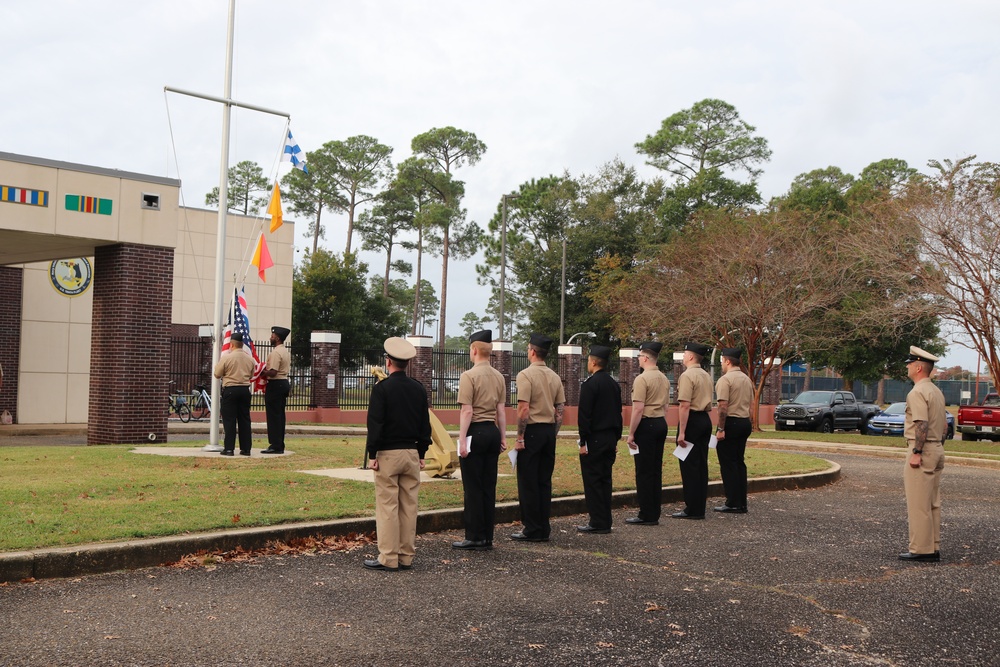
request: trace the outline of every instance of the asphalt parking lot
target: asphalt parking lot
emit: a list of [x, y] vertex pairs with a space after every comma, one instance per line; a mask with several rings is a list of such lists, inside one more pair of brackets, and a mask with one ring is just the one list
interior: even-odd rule
[[552, 543], [526, 545], [505, 540], [515, 526], [498, 526], [496, 550], [464, 554], [449, 547], [460, 531], [420, 535], [414, 570], [395, 573], [365, 571], [360, 561], [375, 548], [313, 556], [268, 556], [201, 569], [158, 568], [0, 586], [0, 663], [7, 665], [680, 665], [997, 665], [1000, 646], [1000, 579], [997, 470], [960, 466], [945, 468], [941, 564], [908, 564], [895, 559], [906, 546], [905, 510], [901, 485], [902, 460], [826, 454], [844, 469], [839, 482], [817, 489], [752, 494], [748, 515], [714, 515], [702, 522], [665, 519], [658, 527], [625, 526], [628, 509], [615, 511], [615, 531], [609, 535], [577, 535], [579, 516], [556, 518]]

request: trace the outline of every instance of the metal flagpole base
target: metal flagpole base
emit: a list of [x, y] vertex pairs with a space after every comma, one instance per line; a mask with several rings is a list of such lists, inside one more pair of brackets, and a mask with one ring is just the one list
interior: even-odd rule
[[208, 444], [203, 447], [201, 451], [208, 452], [220, 452], [224, 449], [222, 445], [216, 444], [217, 445]]

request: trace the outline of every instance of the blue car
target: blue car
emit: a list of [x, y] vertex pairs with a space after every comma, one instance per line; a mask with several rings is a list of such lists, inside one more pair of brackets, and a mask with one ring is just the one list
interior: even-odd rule
[[[902, 436], [904, 429], [906, 402], [898, 402], [890, 405], [884, 410], [878, 413], [869, 421], [868, 430], [868, 435], [883, 435]], [[951, 440], [954, 436], [954, 416], [949, 412], [947, 416], [947, 430], [946, 439]]]

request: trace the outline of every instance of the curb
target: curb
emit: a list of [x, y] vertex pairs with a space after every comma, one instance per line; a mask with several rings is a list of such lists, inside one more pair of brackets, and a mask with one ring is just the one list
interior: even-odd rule
[[[0, 554], [0, 583], [36, 579], [65, 578], [164, 565], [199, 551], [228, 551], [240, 547], [250, 550], [264, 547], [271, 542], [289, 542], [295, 538], [341, 536], [353, 533], [370, 533], [375, 531], [375, 518], [345, 519], [228, 530], [113, 543], [105, 543]], [[830, 484], [838, 480], [841, 474], [841, 465], [828, 461], [831, 467], [826, 470], [808, 474], [748, 479], [748, 492], [764, 492], [813, 488]], [[417, 522], [417, 534], [432, 533], [463, 528], [463, 508], [420, 511]], [[552, 517], [587, 513], [584, 495], [553, 498], [551, 512]], [[496, 505], [496, 524], [512, 523], [520, 520], [518, 502], [507, 502]], [[636, 491], [613, 492], [612, 507], [619, 508], [635, 504]], [[673, 503], [682, 500], [682, 486], [675, 485], [662, 488], [661, 503]], [[709, 482], [709, 497], [722, 496], [722, 481]]]

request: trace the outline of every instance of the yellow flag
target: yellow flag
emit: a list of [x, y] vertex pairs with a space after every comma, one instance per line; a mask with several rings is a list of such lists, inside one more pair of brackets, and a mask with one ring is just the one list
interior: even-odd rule
[[270, 232], [273, 233], [283, 225], [283, 216], [281, 207], [280, 190], [276, 180], [273, 190], [272, 196], [267, 211], [271, 216]]

